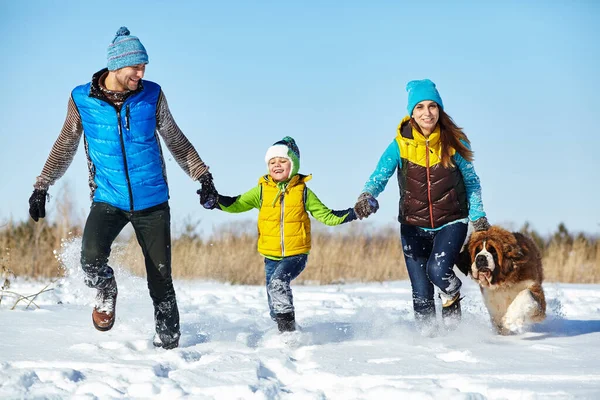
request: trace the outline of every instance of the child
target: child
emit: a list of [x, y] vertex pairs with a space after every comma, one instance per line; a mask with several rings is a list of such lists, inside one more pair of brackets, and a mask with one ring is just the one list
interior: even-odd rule
[[307, 181], [311, 179], [311, 175], [298, 174], [300, 152], [293, 138], [286, 137], [272, 145], [267, 151], [265, 158], [269, 173], [260, 178], [257, 186], [245, 193], [235, 197], [218, 195], [218, 204], [213, 204], [207, 199], [200, 199], [203, 206], [210, 209], [217, 208], [230, 213], [246, 212], [254, 208], [259, 209], [258, 222], [258, 251], [265, 259], [265, 267], [267, 294], [271, 317], [276, 321], [280, 332], [288, 332], [296, 330], [293, 297], [290, 284], [305, 268], [308, 254], [311, 248], [311, 225], [308, 213], [326, 225], [332, 226], [356, 220], [354, 208], [338, 211], [328, 209], [306, 185]]

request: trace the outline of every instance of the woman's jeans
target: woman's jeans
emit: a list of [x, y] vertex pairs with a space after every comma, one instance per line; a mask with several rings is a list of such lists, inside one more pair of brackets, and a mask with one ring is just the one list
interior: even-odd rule
[[148, 288], [154, 305], [156, 330], [164, 343], [169, 343], [180, 334], [179, 315], [171, 273], [170, 207], [167, 202], [145, 210], [130, 212], [119, 209], [106, 203], [93, 202], [84, 229], [82, 243], [81, 262], [87, 286], [101, 290], [106, 287], [108, 281], [112, 280], [115, 272], [108, 264], [112, 244], [120, 232], [127, 224], [131, 223], [142, 251], [145, 261]]
[[267, 295], [271, 318], [274, 319], [277, 314], [288, 314], [294, 312], [293, 297], [290, 285], [292, 280], [296, 278], [305, 268], [307, 261], [308, 254], [301, 254], [299, 255], [285, 257], [280, 260], [272, 260], [265, 257], [265, 268]]
[[466, 238], [468, 226], [464, 223], [452, 223], [437, 231], [427, 231], [416, 226], [401, 224], [401, 237], [406, 264], [412, 287], [413, 305], [416, 319], [423, 320], [435, 317], [434, 286], [446, 295], [451, 297], [458, 293], [462, 284], [460, 280], [453, 271], [453, 266]]

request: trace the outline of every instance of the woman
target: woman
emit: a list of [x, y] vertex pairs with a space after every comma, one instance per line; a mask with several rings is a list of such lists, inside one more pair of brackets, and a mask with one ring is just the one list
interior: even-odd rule
[[427, 79], [408, 82], [406, 88], [408, 95], [408, 115], [399, 124], [396, 137], [382, 155], [375, 170], [367, 181], [355, 207], [358, 218], [362, 219], [377, 211], [378, 205], [376, 198], [384, 189], [389, 179], [397, 169], [400, 189], [399, 218], [403, 250], [412, 288], [415, 318], [422, 333], [433, 333], [435, 317], [434, 289], [438, 288], [442, 302], [442, 316], [447, 327], [454, 327], [461, 318], [460, 295], [461, 281], [452, 270], [455, 260], [466, 238], [469, 219], [473, 224], [475, 230], [487, 230], [489, 226], [482, 204], [480, 181], [473, 167], [473, 152], [464, 133], [444, 111], [443, 103], [434, 83]]

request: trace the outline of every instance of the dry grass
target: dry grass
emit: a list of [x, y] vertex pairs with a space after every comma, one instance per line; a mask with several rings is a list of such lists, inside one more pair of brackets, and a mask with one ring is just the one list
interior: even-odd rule
[[[400, 242], [396, 231], [383, 229], [372, 236], [362, 232], [350, 234], [313, 233], [313, 246], [308, 261], [307, 268], [295, 282], [312, 282], [325, 284], [339, 282], [400, 280], [407, 278]], [[182, 237], [173, 241], [173, 274], [175, 278], [207, 278], [237, 284], [262, 284], [264, 280], [264, 259], [256, 251], [256, 233], [237, 233], [230, 227], [224, 227], [209, 239]], [[141, 275], [145, 274], [143, 258], [137, 241], [133, 237], [118, 255], [115, 254], [115, 261], [122, 265], [126, 265], [136, 274]]]
[[[325, 284], [344, 282], [363, 282], [408, 279], [397, 230], [383, 229], [373, 234], [343, 234], [315, 233], [313, 237], [313, 246], [306, 269], [297, 280], [298, 283], [308, 282]], [[238, 284], [262, 284], [264, 280], [263, 258], [256, 253], [256, 237], [252, 234], [237, 234], [231, 231], [223, 231], [210, 240], [175, 240], [173, 244], [173, 260], [174, 276], [178, 278], [208, 278]], [[593, 241], [578, 239], [571, 244], [552, 242], [543, 252], [543, 262], [546, 281], [572, 283], [600, 283], [600, 241]], [[121, 254], [120, 262], [125, 265], [130, 265], [133, 273], [144, 275], [144, 268], [139, 247], [134, 239], [128, 243], [127, 251]]]
[[11, 220], [0, 229], [0, 244], [2, 251], [0, 261], [17, 276], [38, 277], [56, 277], [61, 275], [62, 268], [55, 256], [55, 251], [59, 251], [61, 247], [61, 241], [74, 235], [81, 235], [81, 229], [77, 228], [67, 229], [66, 225], [49, 225], [44, 221], [37, 224], [30, 220], [26, 223], [16, 223]]
[[[306, 269], [297, 280], [298, 284], [307, 282], [324, 284], [344, 282], [363, 282], [407, 279], [398, 230], [395, 226], [367, 231], [356, 223], [350, 230], [313, 230], [313, 246]], [[179, 279], [203, 278], [238, 284], [264, 284], [264, 260], [256, 251], [256, 235], [255, 222], [249, 221], [220, 227], [211, 237], [203, 238], [194, 233], [198, 224], [186, 223], [184, 231], [173, 239], [173, 276]], [[1, 265], [18, 276], [37, 277], [58, 277], [65, 271], [55, 253], [60, 251], [62, 241], [81, 234], [81, 228], [69, 216], [70, 204], [64, 197], [57, 201], [61, 223], [49, 225], [45, 219], [35, 224], [32, 220], [18, 223], [11, 220], [0, 227]], [[562, 226], [560, 235], [556, 235], [548, 245], [541, 242], [546, 281], [573, 283], [600, 283], [600, 240], [586, 239], [580, 235], [574, 240]], [[134, 235], [111, 256], [111, 262], [125, 266], [137, 275], [145, 276], [144, 261]]]
[[[330, 283], [382, 281], [407, 279], [406, 271], [397, 230], [383, 228], [372, 233], [362, 232], [346, 234], [334, 234], [326, 232], [314, 232], [313, 237], [313, 246], [306, 269], [298, 279], [298, 283], [308, 282], [326, 284]], [[202, 278], [238, 284], [264, 284], [264, 259], [256, 252], [256, 234], [247, 232], [237, 233], [230, 227], [224, 227], [209, 239], [182, 236], [173, 240], [173, 274], [175, 278], [186, 279]], [[39, 277], [59, 277], [63, 270], [54, 253], [62, 248], [60, 240], [82, 234], [78, 229], [30, 222], [17, 224], [11, 221], [0, 230], [0, 244], [4, 252], [0, 258], [2, 265], [11, 270], [18, 276]], [[578, 239], [571, 243], [551, 243], [543, 251], [543, 261], [546, 281], [573, 283], [600, 283], [600, 241]], [[144, 261], [137, 240], [133, 237], [111, 255], [111, 262], [126, 266], [136, 275], [145, 276]]]
[[47, 219], [42, 219], [37, 223], [30, 219], [25, 222], [16, 222], [11, 219], [0, 226], [0, 248], [2, 252], [0, 256], [0, 264], [9, 269], [17, 276], [38, 277], [57, 277], [63, 273], [63, 269], [56, 257], [55, 252], [60, 251], [62, 241], [74, 236], [81, 236], [82, 230], [71, 214], [74, 207], [70, 199], [68, 186], [64, 186], [62, 191], [58, 193], [58, 201], [51, 200], [53, 212], [60, 216], [61, 223], [49, 224]]
[[600, 241], [596, 240], [592, 241], [584, 239], [577, 239], [572, 244], [552, 242], [544, 252], [543, 260], [545, 279], [547, 281], [577, 283], [596, 283], [600, 282]]

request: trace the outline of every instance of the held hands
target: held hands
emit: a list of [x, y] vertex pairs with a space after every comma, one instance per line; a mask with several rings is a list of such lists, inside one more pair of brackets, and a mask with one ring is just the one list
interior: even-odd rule
[[29, 213], [32, 219], [36, 222], [41, 218], [44, 218], [46, 213], [45, 210], [45, 206], [47, 194], [47, 190], [34, 189], [33, 193], [29, 199]]
[[379, 205], [376, 199], [369, 193], [364, 192], [360, 194], [354, 208], [355, 212], [359, 220], [366, 218], [370, 215], [374, 213], [379, 209]]
[[197, 194], [199, 194], [200, 198], [200, 204], [206, 209], [213, 209], [217, 207], [218, 203], [218, 193], [214, 185], [212, 175], [208, 172], [200, 177], [199, 182], [202, 184], [201, 189], [197, 190]]
[[490, 227], [490, 225], [486, 217], [484, 216], [472, 222], [474, 230], [474, 231], [478, 232], [479, 231], [487, 231]]

